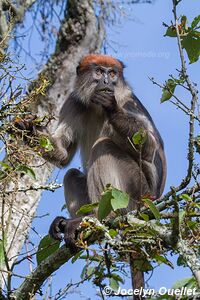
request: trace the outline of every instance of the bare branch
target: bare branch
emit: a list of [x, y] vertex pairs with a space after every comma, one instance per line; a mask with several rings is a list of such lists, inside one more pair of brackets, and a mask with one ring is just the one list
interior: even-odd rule
[[36, 292], [43, 283], [51, 274], [57, 270], [73, 256], [66, 247], [67, 246], [63, 246], [56, 252], [50, 256], [45, 260], [27, 277], [22, 284], [13, 295], [15, 300], [25, 300], [32, 299]]
[[178, 25], [178, 20], [176, 11], [177, 1], [173, 0], [173, 11], [176, 30], [176, 34], [177, 38], [178, 46], [181, 62], [181, 68], [182, 66], [181, 72], [186, 81], [187, 85], [188, 88], [192, 96], [191, 101], [190, 112], [191, 110], [192, 114], [190, 114], [189, 128], [189, 132], [188, 153], [188, 168], [186, 177], [182, 180], [181, 184], [176, 189], [176, 191], [179, 191], [186, 187], [189, 183], [191, 179], [194, 159], [194, 113], [198, 98], [197, 92], [194, 86], [190, 80], [188, 75], [187, 72], [181, 41]]
[[37, 0], [32, 0], [20, 1], [19, 5], [15, 6], [10, 0], [2, 0], [0, 4], [0, 49], [4, 49], [7, 47], [11, 32], [15, 27], [19, 23], [23, 22], [25, 14], [32, 6]]

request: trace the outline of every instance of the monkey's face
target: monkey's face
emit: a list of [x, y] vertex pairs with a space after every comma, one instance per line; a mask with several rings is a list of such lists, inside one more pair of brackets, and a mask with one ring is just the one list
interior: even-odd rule
[[119, 72], [117, 68], [118, 67], [109, 67], [94, 65], [92, 68], [92, 78], [96, 85], [95, 89], [95, 93], [101, 92], [102, 93], [114, 93], [115, 87], [117, 85], [119, 77]]
[[106, 93], [110, 93], [115, 94], [115, 90], [120, 84], [120, 82], [123, 82], [123, 77], [122, 73], [117, 66], [104, 66], [100, 64], [90, 63], [87, 67], [82, 70], [77, 69], [77, 78], [75, 86], [75, 90], [79, 97], [79, 98], [85, 105], [90, 106], [92, 103], [92, 99], [95, 94], [102, 93], [100, 94]]

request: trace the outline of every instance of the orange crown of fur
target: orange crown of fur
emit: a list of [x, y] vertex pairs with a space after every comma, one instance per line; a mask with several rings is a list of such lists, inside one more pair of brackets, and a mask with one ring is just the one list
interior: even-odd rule
[[88, 55], [87, 55], [80, 61], [79, 66], [80, 70], [83, 70], [87, 68], [90, 64], [94, 63], [98, 65], [106, 66], [107, 67], [111, 66], [112, 67], [116, 66], [117, 67], [122, 71], [124, 66], [123, 63], [116, 59], [111, 56], [106, 55], [94, 54], [90, 54]]

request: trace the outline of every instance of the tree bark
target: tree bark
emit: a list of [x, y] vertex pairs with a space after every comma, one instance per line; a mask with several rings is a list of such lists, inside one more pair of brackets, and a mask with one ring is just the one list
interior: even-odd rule
[[[65, 17], [61, 25], [56, 46], [55, 52], [50, 58], [42, 73], [51, 82], [45, 96], [40, 96], [37, 102], [32, 108], [33, 112], [39, 115], [43, 116], [50, 113], [55, 115], [56, 119], [52, 121], [48, 127], [48, 131], [54, 131], [58, 121], [58, 116], [61, 106], [72, 90], [76, 71], [76, 67], [81, 57], [88, 53], [94, 52], [98, 52], [101, 47], [104, 36], [104, 29], [102, 23], [96, 18], [92, 0], [68, 0], [65, 11]], [[47, 180], [53, 171], [54, 167], [35, 154], [30, 164], [31, 164], [36, 175], [36, 181], [26, 175], [9, 184], [6, 188], [10, 191], [12, 189], [17, 188], [15, 193], [2, 197], [0, 201], [2, 231], [6, 240], [6, 253], [8, 258], [5, 269], [8, 271], [20, 252], [25, 239], [28, 233], [30, 225], [34, 216], [41, 197], [41, 191], [17, 192], [17, 190], [26, 188], [36, 184], [44, 185]]]

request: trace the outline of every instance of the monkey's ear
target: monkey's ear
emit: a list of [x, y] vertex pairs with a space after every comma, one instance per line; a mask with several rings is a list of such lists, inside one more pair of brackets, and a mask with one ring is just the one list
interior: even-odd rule
[[127, 67], [126, 66], [121, 60], [118, 60], [120, 63], [122, 67], [122, 70]]
[[76, 69], [76, 74], [79, 75], [80, 73], [80, 66], [78, 65]]

